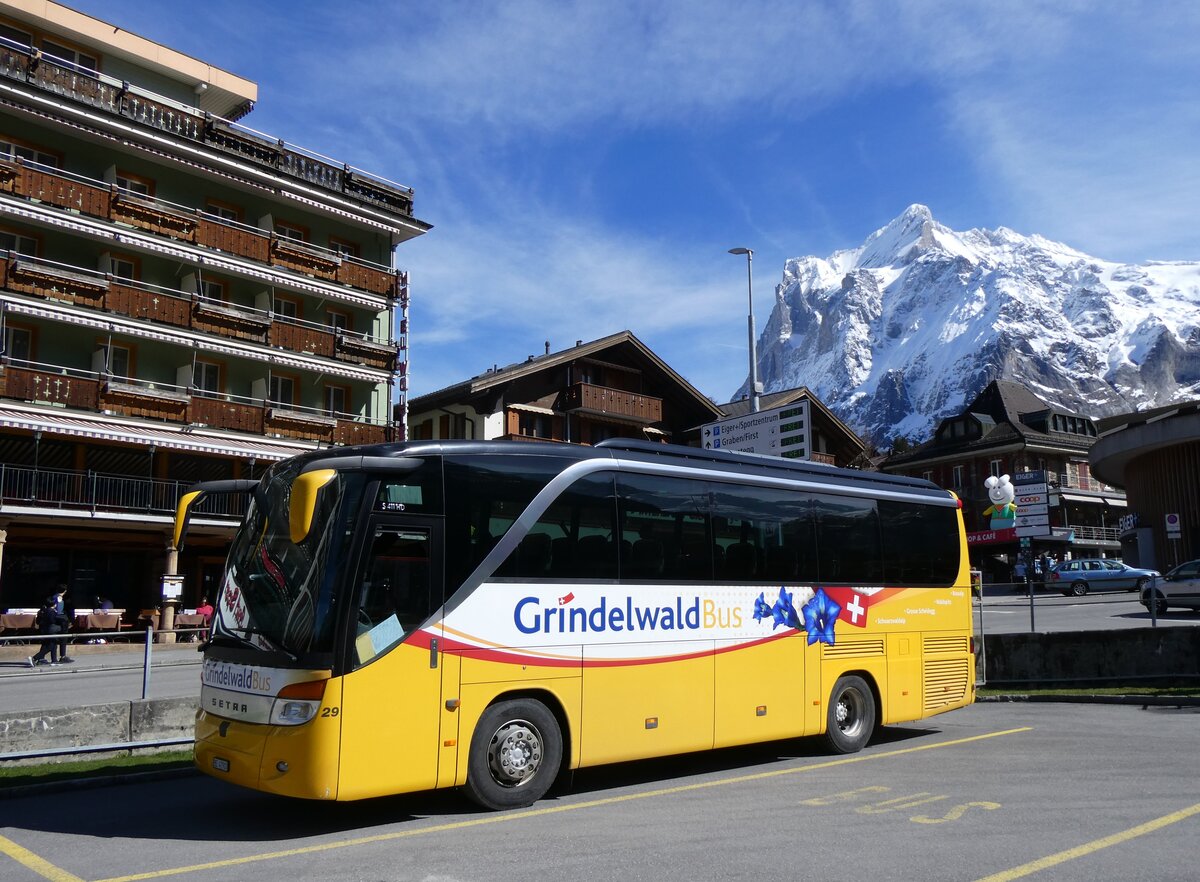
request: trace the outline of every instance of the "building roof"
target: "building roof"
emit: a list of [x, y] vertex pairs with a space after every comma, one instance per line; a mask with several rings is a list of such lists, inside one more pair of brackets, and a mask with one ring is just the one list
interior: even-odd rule
[[486, 391], [499, 388], [516, 380], [585, 358], [594, 358], [617, 347], [629, 349], [648, 362], [665, 376], [668, 382], [682, 391], [690, 403], [712, 414], [714, 419], [720, 418], [722, 413], [718, 406], [700, 392], [662, 360], [629, 330], [625, 330], [590, 342], [579, 341], [574, 347], [538, 356], [530, 356], [525, 361], [496, 368], [439, 390], [408, 399], [409, 412], [414, 413], [465, 399]]
[[249, 110], [257, 99], [258, 87], [251, 81], [109, 23], [50, 0], [3, 0], [0, 4], [0, 14], [40, 30], [52, 29], [80, 46], [93, 49], [102, 55], [113, 56], [156, 72], [170, 79], [190, 86], [196, 94], [196, 107], [228, 119], [235, 119]]
[[[932, 438], [912, 450], [886, 457], [886, 467], [908, 466], [922, 461], [942, 458], [949, 455], [957, 456], [1016, 444], [1086, 452], [1096, 438], [1051, 431], [1044, 431], [1031, 424], [1030, 418], [1058, 414], [1091, 421], [1086, 417], [1049, 405], [1025, 386], [1007, 380], [994, 380], [957, 414], [942, 420]], [[980, 436], [947, 441], [939, 438], [943, 425], [968, 415], [980, 423]]]

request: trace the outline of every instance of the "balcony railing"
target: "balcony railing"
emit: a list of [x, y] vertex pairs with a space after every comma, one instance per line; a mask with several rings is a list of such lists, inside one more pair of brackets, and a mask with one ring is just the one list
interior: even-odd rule
[[1069, 530], [1074, 532], [1075, 540], [1109, 542], [1119, 544], [1120, 531], [1118, 527], [1111, 527], [1076, 525], [1069, 525], [1064, 528], [1055, 528]]
[[101, 373], [7, 360], [0, 370], [0, 397], [54, 405], [91, 413], [106, 412], [132, 417], [242, 432], [260, 436], [266, 434], [336, 444], [380, 443], [394, 439], [391, 424], [378, 422], [362, 415], [327, 412], [319, 409], [225, 394], [217, 395], [192, 388], [134, 378], [112, 377]]
[[292, 240], [269, 231], [214, 216], [197, 209], [127, 191], [112, 184], [18, 158], [0, 160], [0, 191], [33, 201], [242, 257], [256, 262], [391, 297], [397, 293], [397, 273], [389, 267], [314, 244]]
[[0, 252], [0, 287], [5, 290], [50, 299], [226, 337], [256, 341], [261, 344], [387, 370], [395, 370], [401, 346], [372, 336], [277, 315], [267, 311], [100, 273], [100, 272], [25, 256], [16, 252]]
[[[23, 505], [79, 511], [173, 515], [179, 499], [192, 483], [94, 472], [36, 468], [0, 463], [0, 504], [6, 508]], [[241, 495], [213, 494], [200, 501], [197, 513], [202, 516], [240, 520], [245, 510], [246, 499]]]
[[662, 399], [655, 397], [584, 383], [576, 383], [565, 390], [562, 410], [579, 410], [621, 418], [634, 422], [651, 424], [662, 420]]
[[99, 73], [82, 70], [73, 64], [5, 38], [0, 38], [0, 76], [23, 82], [36, 89], [176, 137], [203, 144], [215, 150], [269, 171], [347, 196], [353, 200], [408, 218], [412, 218], [413, 190], [240, 125]]

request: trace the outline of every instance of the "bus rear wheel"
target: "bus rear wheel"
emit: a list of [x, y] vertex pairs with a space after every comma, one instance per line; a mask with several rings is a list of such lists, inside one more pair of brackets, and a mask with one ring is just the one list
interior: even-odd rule
[[839, 678], [831, 693], [827, 708], [826, 741], [835, 752], [844, 754], [857, 752], [865, 746], [874, 730], [877, 716], [874, 695], [865, 681], [857, 676], [850, 675]]
[[469, 753], [466, 792], [471, 799], [485, 808], [496, 810], [528, 806], [540, 799], [549, 789], [558, 773], [562, 758], [562, 737], [556, 718], [542, 703], [532, 699], [516, 699], [497, 703], [486, 710], [476, 726]]

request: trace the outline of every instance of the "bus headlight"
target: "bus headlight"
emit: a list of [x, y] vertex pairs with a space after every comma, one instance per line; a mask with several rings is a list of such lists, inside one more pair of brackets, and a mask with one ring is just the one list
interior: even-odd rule
[[275, 725], [290, 726], [300, 725], [308, 722], [316, 716], [321, 705], [327, 680], [318, 680], [288, 685], [279, 691], [272, 705], [270, 722]]

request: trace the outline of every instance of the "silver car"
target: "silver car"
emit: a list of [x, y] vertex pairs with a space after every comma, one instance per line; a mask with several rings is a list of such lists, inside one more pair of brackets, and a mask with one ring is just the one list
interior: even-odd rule
[[1194, 560], [1179, 565], [1153, 581], [1152, 585], [1141, 590], [1141, 603], [1149, 610], [1152, 596], [1154, 598], [1155, 612], [1160, 615], [1166, 612], [1169, 607], [1181, 607], [1200, 610], [1200, 560]]
[[1063, 561], [1054, 567], [1050, 574], [1050, 584], [1065, 595], [1083, 596], [1091, 591], [1106, 590], [1116, 590], [1141, 591], [1150, 585], [1152, 580], [1160, 575], [1156, 570], [1129, 567], [1120, 561], [1103, 558], [1081, 558]]

